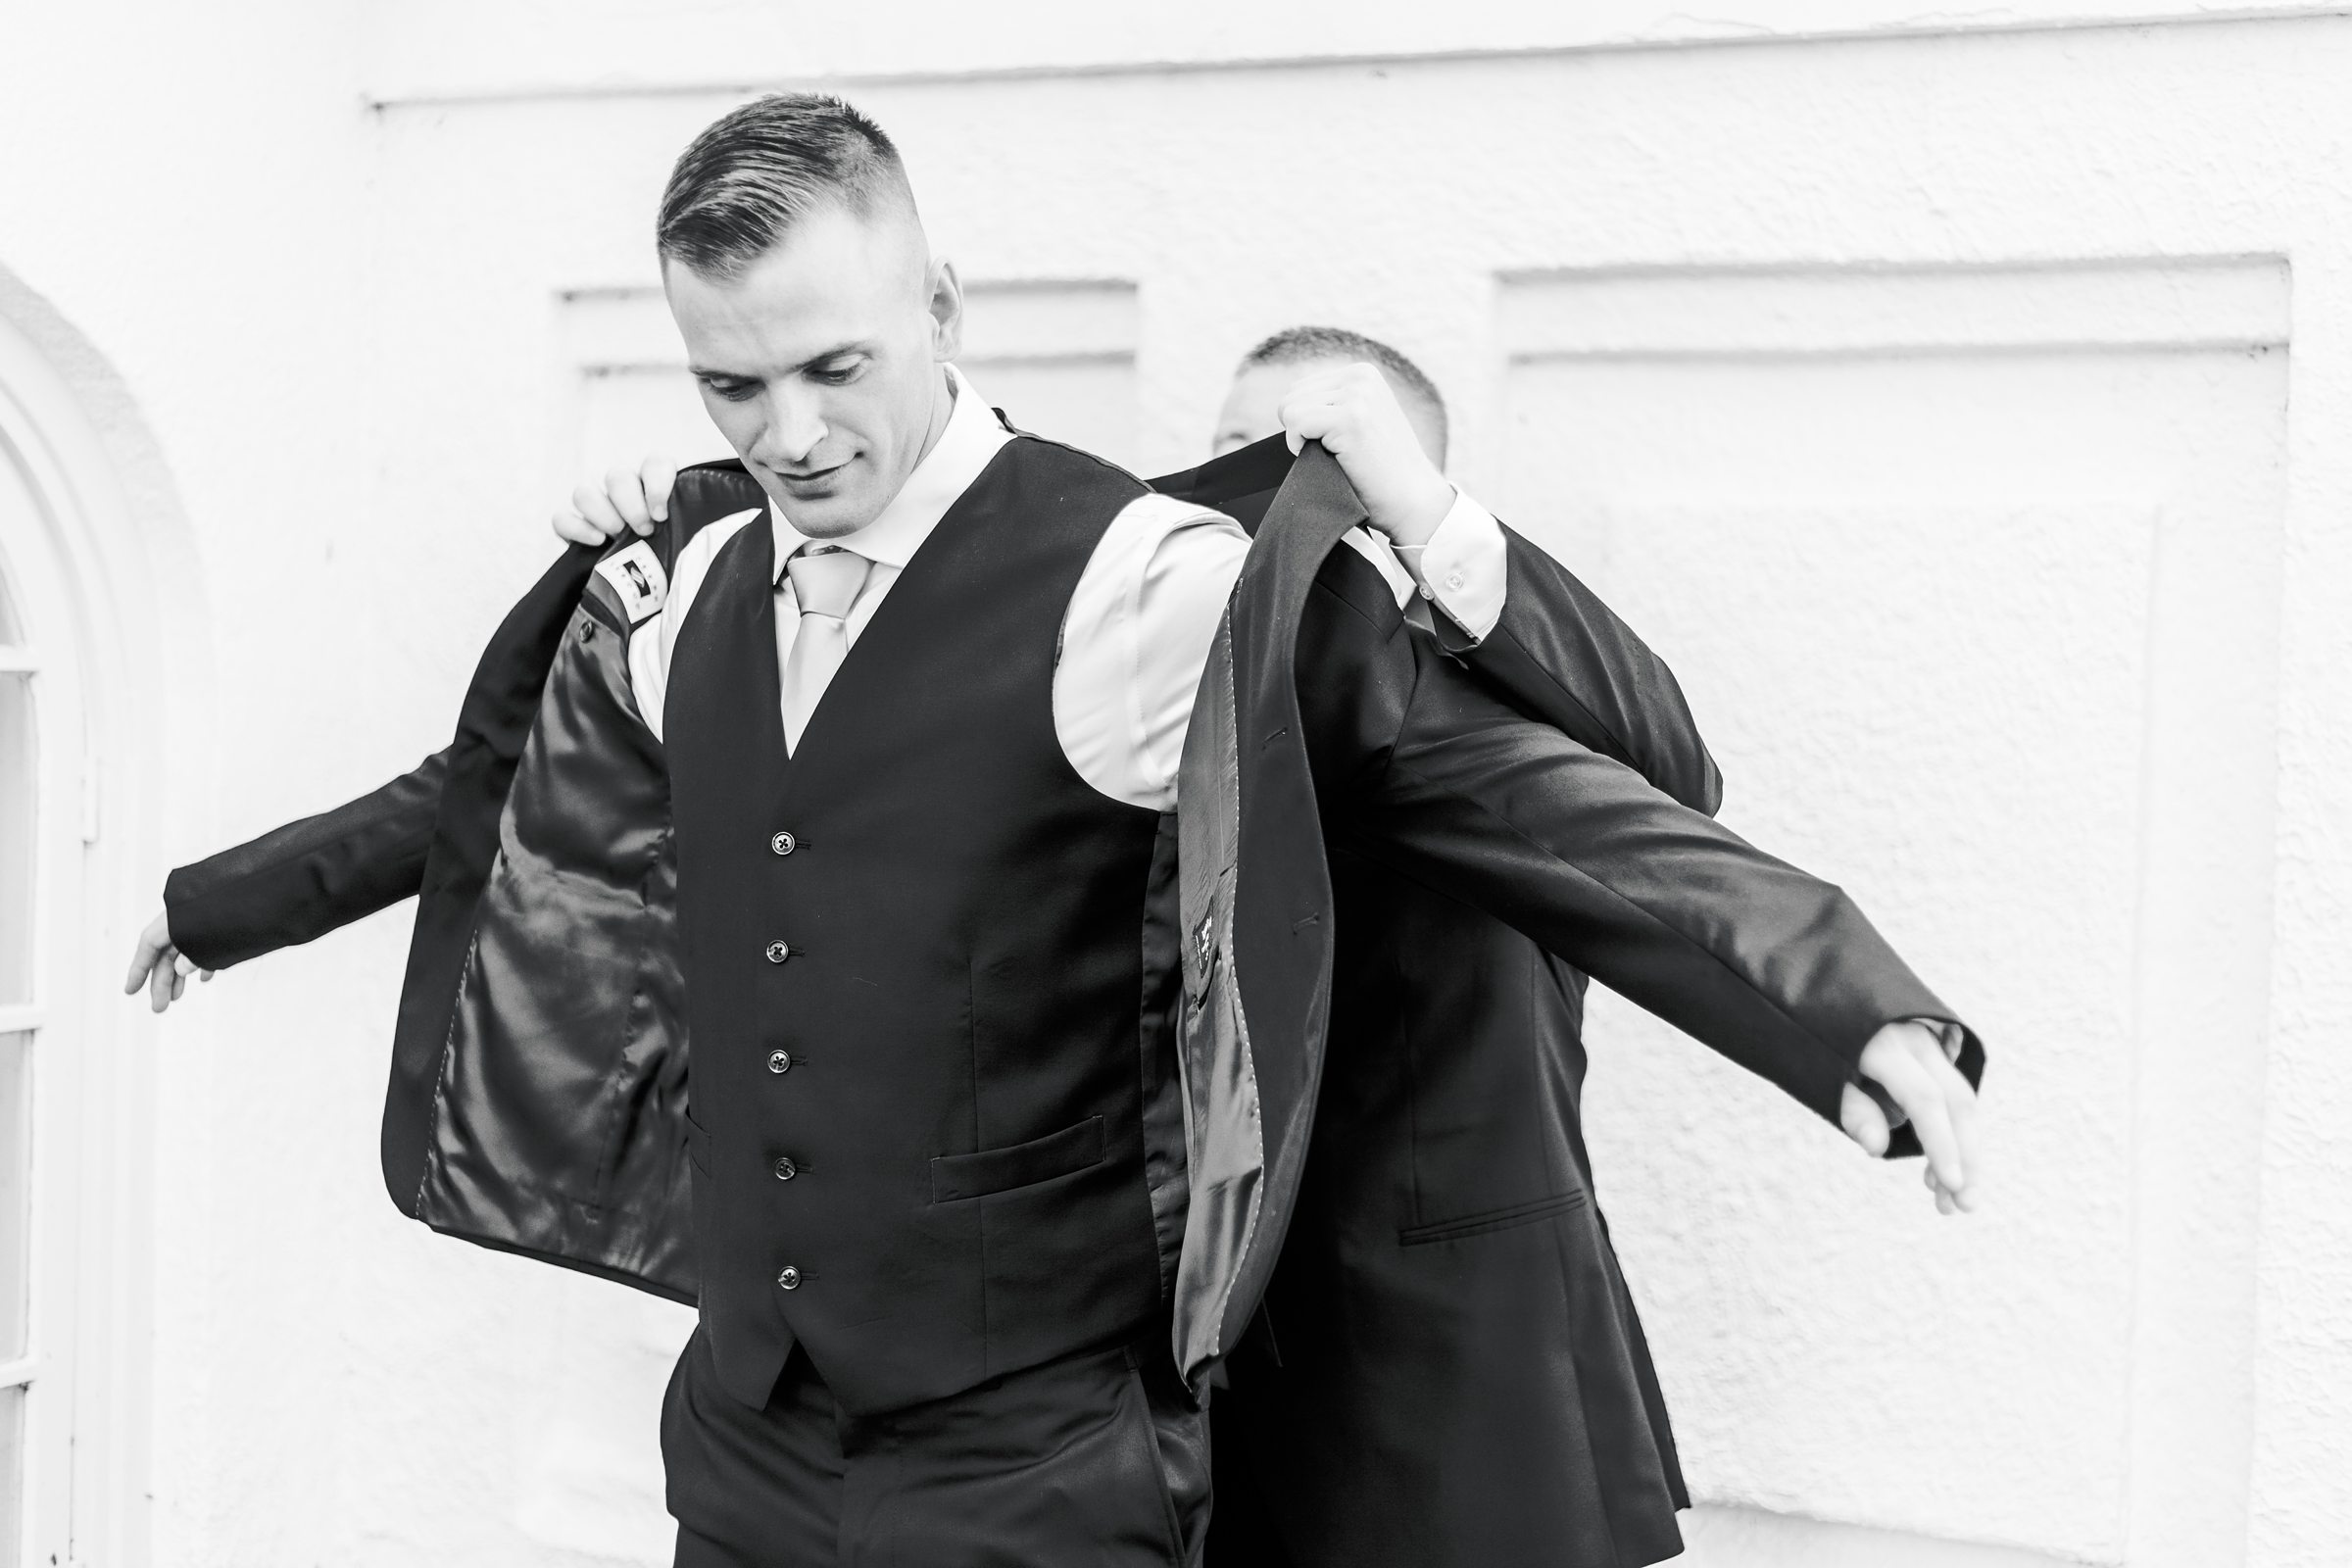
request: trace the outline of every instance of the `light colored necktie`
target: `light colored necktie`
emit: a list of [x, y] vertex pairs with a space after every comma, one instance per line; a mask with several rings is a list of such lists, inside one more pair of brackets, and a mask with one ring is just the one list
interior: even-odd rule
[[795, 554], [786, 564], [799, 608], [799, 623], [781, 677], [783, 718], [788, 751], [796, 753], [810, 716], [848, 653], [846, 620], [871, 566], [867, 558], [836, 547], [809, 546]]

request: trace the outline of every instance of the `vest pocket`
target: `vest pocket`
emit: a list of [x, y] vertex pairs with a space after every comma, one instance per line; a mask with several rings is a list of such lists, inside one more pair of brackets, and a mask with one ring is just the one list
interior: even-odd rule
[[1580, 1191], [1446, 1221], [1399, 1229], [1398, 1244], [1407, 1247], [1487, 1234], [1529, 1224], [1585, 1205], [1586, 1194]]
[[987, 1196], [1051, 1180], [1101, 1163], [1105, 1150], [1102, 1118], [1097, 1114], [1065, 1129], [1020, 1144], [963, 1154], [936, 1156], [930, 1162], [933, 1202], [945, 1202]]

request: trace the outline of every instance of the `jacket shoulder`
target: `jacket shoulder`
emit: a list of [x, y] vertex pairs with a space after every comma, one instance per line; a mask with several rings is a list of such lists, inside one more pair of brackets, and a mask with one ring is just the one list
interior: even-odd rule
[[642, 537], [627, 529], [591, 554], [593, 569], [585, 568], [585, 607], [624, 635], [653, 616], [666, 601], [682, 556], [711, 524], [767, 507], [767, 498], [738, 461], [700, 464], [679, 471], [672, 488], [666, 515]]
[[1013, 429], [1015, 450], [1025, 468], [1034, 475], [1059, 484], [1124, 502], [1153, 492], [1151, 484], [1124, 467], [1099, 455], [1063, 442]]
[[736, 459], [692, 466], [679, 471], [671, 496], [667, 516], [647, 539], [666, 572], [673, 568], [680, 551], [708, 525], [751, 509], [763, 509], [769, 504], [766, 495]]

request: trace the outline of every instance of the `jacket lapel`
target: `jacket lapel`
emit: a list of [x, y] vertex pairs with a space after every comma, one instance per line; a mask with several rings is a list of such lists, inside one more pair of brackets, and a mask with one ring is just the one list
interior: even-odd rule
[[1261, 523], [1212, 648], [1187, 738], [1179, 783], [1179, 889], [1185, 987], [1180, 1057], [1185, 1077], [1191, 1198], [1175, 1291], [1175, 1350], [1184, 1376], [1198, 1391], [1248, 1326], [1274, 1268], [1304, 1164], [1323, 1058], [1332, 971], [1331, 883], [1297, 695], [1295, 648], [1307, 596], [1329, 551], [1365, 515], [1335, 461], [1312, 443], [1289, 471]]

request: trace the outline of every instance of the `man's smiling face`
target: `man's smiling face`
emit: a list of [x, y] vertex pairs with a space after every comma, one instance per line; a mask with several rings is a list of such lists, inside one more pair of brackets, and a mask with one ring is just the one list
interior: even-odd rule
[[888, 209], [867, 217], [830, 203], [805, 215], [777, 242], [732, 277], [710, 277], [674, 260], [664, 264], [665, 290], [708, 413], [793, 526], [810, 537], [837, 538], [866, 527], [895, 497], [943, 425], [949, 406], [941, 367], [956, 350], [961, 299], [952, 267], [932, 259], [913, 214]]

